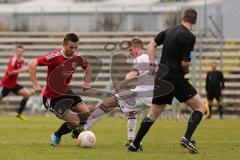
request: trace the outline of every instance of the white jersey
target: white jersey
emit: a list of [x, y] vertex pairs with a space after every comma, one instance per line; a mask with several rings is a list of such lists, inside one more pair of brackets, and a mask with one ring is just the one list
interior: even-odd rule
[[140, 91], [153, 90], [154, 86], [154, 76], [150, 75], [149, 72], [149, 68], [150, 64], [149, 62], [149, 58], [147, 54], [143, 54], [137, 57], [133, 60], [133, 68], [131, 69], [135, 69], [138, 70], [139, 74], [137, 82], [137, 85], [135, 89]]
[[134, 89], [124, 91], [117, 94], [115, 94], [117, 100], [120, 107], [123, 112], [129, 112], [142, 110], [150, 107], [152, 103], [153, 92], [154, 86], [154, 76], [150, 75], [149, 74], [149, 58], [147, 54], [143, 54], [133, 59], [133, 69], [137, 70], [139, 73], [136, 86]]
[[154, 76], [149, 74], [149, 68], [150, 64], [148, 54], [143, 54], [133, 59], [133, 68], [131, 69], [135, 69], [138, 70], [139, 74], [136, 87], [133, 89], [131, 90], [137, 92], [138, 94], [137, 98], [141, 101], [146, 105], [151, 106], [152, 102], [153, 93], [154, 87], [154, 81], [155, 77]]

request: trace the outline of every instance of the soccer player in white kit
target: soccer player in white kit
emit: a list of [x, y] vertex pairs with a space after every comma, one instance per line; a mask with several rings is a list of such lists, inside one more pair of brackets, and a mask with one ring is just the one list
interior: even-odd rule
[[[73, 137], [76, 138], [81, 131], [82, 130], [88, 130], [105, 115], [110, 112], [114, 108], [119, 106], [123, 113], [128, 113], [128, 139], [130, 143], [135, 137], [136, 115], [137, 111], [143, 110], [148, 108], [151, 106], [154, 86], [154, 76], [149, 74], [148, 75], [149, 61], [148, 54], [144, 54], [143, 43], [139, 38], [133, 38], [129, 43], [128, 49], [129, 53], [133, 58], [133, 66], [130, 72], [126, 74], [125, 79], [117, 83], [115, 83], [113, 87], [115, 91], [114, 95], [102, 101], [94, 110], [91, 114], [83, 128], [78, 131], [76, 129], [73, 133]], [[125, 85], [137, 78], [136, 86], [134, 89], [122, 90]]]

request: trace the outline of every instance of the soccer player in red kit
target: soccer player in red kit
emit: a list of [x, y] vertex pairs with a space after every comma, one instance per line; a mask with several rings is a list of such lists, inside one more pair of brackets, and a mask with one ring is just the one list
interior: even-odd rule
[[80, 97], [71, 90], [69, 84], [71, 81], [74, 72], [77, 67], [81, 67], [85, 72], [83, 87], [83, 91], [90, 88], [91, 74], [91, 67], [87, 60], [81, 54], [76, 52], [79, 43], [79, 39], [77, 35], [73, 33], [68, 33], [70, 34], [65, 35], [63, 42], [63, 48], [58, 50], [53, 51], [43, 56], [36, 59], [29, 63], [29, 68], [30, 78], [32, 82], [35, 93], [41, 93], [42, 89], [37, 80], [36, 73], [37, 66], [47, 66], [48, 68], [46, 84], [43, 94], [43, 103], [46, 108], [55, 114], [56, 117], [65, 121], [55, 133], [51, 137], [51, 146], [57, 146], [60, 144], [61, 136], [71, 132], [71, 131], [84, 123], [88, 117], [89, 113], [89, 109]]
[[14, 94], [23, 96], [23, 98], [20, 103], [20, 106], [17, 112], [17, 117], [23, 120], [27, 120], [27, 118], [21, 114], [24, 111], [26, 104], [28, 100], [31, 95], [31, 93], [28, 89], [17, 83], [19, 73], [27, 72], [28, 70], [23, 68], [24, 61], [23, 57], [24, 49], [22, 45], [17, 45], [16, 47], [16, 51], [15, 55], [10, 58], [8, 63], [8, 67], [3, 78], [1, 82], [2, 87], [0, 93], [0, 100], [5, 97], [11, 92], [15, 93]]

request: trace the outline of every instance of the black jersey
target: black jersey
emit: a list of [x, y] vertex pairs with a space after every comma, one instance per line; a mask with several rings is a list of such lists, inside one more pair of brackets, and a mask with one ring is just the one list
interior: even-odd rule
[[224, 83], [224, 79], [223, 75], [221, 71], [217, 71], [217, 70], [215, 71], [211, 71], [207, 73], [206, 84], [206, 91], [216, 90], [223, 89], [225, 88]]
[[195, 35], [188, 30], [184, 25], [180, 25], [173, 27], [169, 28], [164, 31], [160, 32], [155, 38], [154, 40], [158, 46], [163, 44], [163, 48], [160, 63], [165, 65], [169, 67], [169, 72], [175, 72], [183, 74], [185, 74], [182, 70], [181, 64], [183, 60], [186, 61], [191, 61], [192, 52], [195, 44], [196, 39]]

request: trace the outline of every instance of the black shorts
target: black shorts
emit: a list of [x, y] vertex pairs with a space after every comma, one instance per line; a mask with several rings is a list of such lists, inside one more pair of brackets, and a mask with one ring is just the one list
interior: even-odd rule
[[17, 95], [18, 95], [19, 90], [22, 90], [20, 89], [25, 88], [21, 85], [17, 84], [15, 87], [8, 89], [10, 88], [2, 87], [2, 88], [0, 93], [1, 97], [5, 97], [6, 96], [11, 92], [12, 92]]
[[217, 89], [213, 90], [211, 92], [211, 90], [207, 92], [207, 99], [211, 101], [212, 101], [215, 97], [217, 101], [218, 101], [222, 99], [221, 89]]
[[159, 70], [158, 72], [155, 79], [154, 90], [152, 102], [152, 104], [160, 105], [165, 104], [172, 104], [172, 101], [175, 96], [180, 102], [185, 102], [196, 95], [198, 93], [197, 92], [194, 88], [189, 82], [188, 79], [184, 78], [184, 76], [180, 74], [176, 73], [167, 73], [167, 74], [163, 76], [159, 75]]
[[72, 91], [67, 94], [59, 97], [54, 98], [50, 98], [43, 96], [43, 103], [46, 109], [47, 109], [54, 113], [57, 117], [61, 119], [64, 116], [68, 113], [70, 109], [80, 103], [84, 103], [83, 102], [81, 98], [81, 97], [75, 94]]

